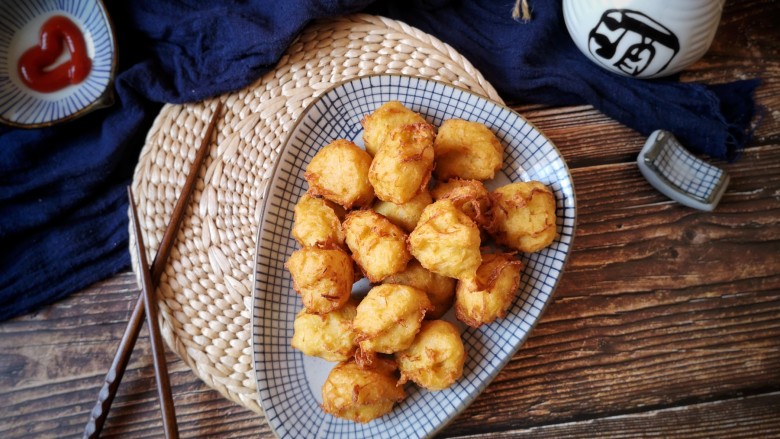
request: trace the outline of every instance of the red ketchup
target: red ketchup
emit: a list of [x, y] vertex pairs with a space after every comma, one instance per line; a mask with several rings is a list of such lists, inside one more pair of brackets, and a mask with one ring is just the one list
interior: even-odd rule
[[[88, 56], [84, 38], [80, 28], [65, 16], [53, 16], [44, 23], [40, 31], [40, 43], [24, 52], [19, 59], [18, 66], [18, 73], [23, 83], [31, 89], [43, 93], [55, 92], [70, 85], [80, 83], [88, 76], [92, 66], [91, 60]], [[50, 67], [62, 53], [64, 45], [70, 53], [70, 60], [52, 68]]]

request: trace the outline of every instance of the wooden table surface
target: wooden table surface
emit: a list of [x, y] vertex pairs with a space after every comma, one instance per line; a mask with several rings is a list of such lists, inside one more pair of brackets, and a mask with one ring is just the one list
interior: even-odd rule
[[[758, 77], [764, 80], [756, 95], [763, 116], [750, 145], [735, 163], [715, 162], [731, 174], [731, 183], [716, 212], [707, 213], [683, 207], [662, 196], [643, 179], [634, 161], [645, 138], [587, 106], [560, 108], [518, 105], [516, 109], [541, 129], [560, 148], [573, 174], [578, 204], [578, 222], [573, 252], [555, 296], [528, 340], [485, 392], [440, 433], [444, 437], [477, 435], [531, 437], [661, 436], [666, 437], [779, 437], [780, 428], [780, 2], [772, 0], [728, 1], [718, 35], [706, 57], [682, 74], [682, 80], [715, 83]], [[0, 324], [0, 438], [80, 437], [138, 294], [133, 275], [126, 271], [32, 314]], [[170, 350], [167, 355], [180, 431], [183, 437], [274, 437], [265, 419], [223, 398], [201, 382]], [[163, 434], [148, 337], [144, 328], [104, 429], [104, 437], [159, 437]]]

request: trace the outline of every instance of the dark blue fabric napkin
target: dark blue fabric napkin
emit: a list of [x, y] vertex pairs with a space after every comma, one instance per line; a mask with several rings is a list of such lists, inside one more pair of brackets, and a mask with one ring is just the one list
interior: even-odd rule
[[194, 101], [243, 88], [271, 69], [295, 36], [310, 20], [363, 10], [401, 20], [446, 41], [471, 61], [507, 100], [554, 105], [589, 104], [645, 135], [658, 127], [672, 131], [693, 151], [733, 160], [749, 138], [754, 106], [752, 95], [758, 81], [741, 81], [715, 86], [679, 83], [675, 79], [646, 81], [621, 77], [601, 69], [579, 53], [565, 30], [559, 1], [532, 1], [533, 19], [525, 24], [511, 19], [512, 1], [381, 1], [373, 4], [368, 0], [301, 0], [287, 1], [233, 0], [218, 2], [136, 0], [106, 3], [117, 33], [119, 65], [115, 83], [115, 105], [68, 123], [44, 129], [28, 130], [0, 127], [0, 321], [30, 311], [109, 276], [129, 266], [126, 187], [130, 182], [145, 136], [162, 104]]

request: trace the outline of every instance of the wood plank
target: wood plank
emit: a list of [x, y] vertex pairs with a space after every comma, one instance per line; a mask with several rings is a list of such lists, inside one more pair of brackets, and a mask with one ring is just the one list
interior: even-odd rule
[[780, 432], [780, 393], [775, 392], [766, 394], [747, 396], [725, 400], [609, 417], [506, 431], [498, 433], [480, 434], [466, 437], [475, 439], [500, 438], [524, 438], [528, 439], [558, 437], [589, 439], [595, 437], [626, 438], [647, 437], [680, 438], [701, 438], [724, 437], [736, 438], [777, 437]]

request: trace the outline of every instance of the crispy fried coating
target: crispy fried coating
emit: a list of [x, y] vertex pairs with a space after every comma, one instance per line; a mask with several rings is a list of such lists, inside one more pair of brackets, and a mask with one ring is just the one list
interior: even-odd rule
[[491, 221], [487, 228], [496, 241], [523, 252], [536, 252], [546, 247], [553, 242], [556, 236], [556, 202], [552, 191], [542, 183], [537, 181], [512, 183], [497, 189], [491, 193], [492, 206], [491, 213]]
[[313, 197], [307, 193], [303, 195], [295, 207], [292, 235], [303, 247], [321, 247], [326, 248], [342, 246], [344, 242], [344, 235], [339, 217], [334, 209], [335, 204], [325, 199]]
[[440, 127], [434, 143], [436, 166], [435, 173], [438, 180], [444, 181], [455, 178], [482, 180], [492, 179], [497, 171], [503, 167], [503, 147], [493, 132], [483, 124], [459, 119], [451, 119], [445, 121]]
[[445, 199], [434, 202], [425, 208], [416, 227], [409, 237], [410, 252], [427, 269], [440, 275], [458, 279], [473, 276], [481, 262], [480, 249], [480, 232], [478, 226], [467, 216], [458, 209], [451, 200]]
[[488, 222], [488, 214], [490, 209], [491, 203], [488, 191], [480, 181], [476, 180], [465, 180], [456, 178], [440, 184], [435, 187], [431, 192], [433, 200], [448, 199], [452, 200], [456, 207], [468, 216], [479, 226], [485, 226]]
[[432, 172], [434, 161], [434, 153], [433, 142], [435, 135], [434, 127], [426, 122], [404, 125], [393, 130], [388, 140], [376, 153], [371, 164], [368, 177], [377, 197], [381, 200], [399, 204], [406, 203], [421, 191], [425, 191]]
[[408, 264], [405, 271], [390, 276], [383, 281], [383, 283], [392, 283], [406, 285], [425, 291], [432, 305], [433, 309], [426, 312], [425, 319], [431, 320], [441, 318], [449, 309], [452, 305], [454, 300], [456, 280], [433, 273], [422, 266], [417, 260], [413, 259]]
[[357, 345], [352, 327], [352, 322], [356, 314], [357, 300], [350, 299], [343, 308], [323, 315], [309, 313], [304, 309], [299, 312], [294, 321], [294, 332], [291, 342], [291, 347], [300, 351], [306, 355], [318, 357], [328, 361], [338, 362], [347, 360], [354, 355]]
[[426, 122], [422, 116], [406, 107], [398, 101], [389, 101], [378, 108], [371, 114], [365, 117], [361, 122], [364, 129], [363, 139], [367, 152], [373, 156], [377, 153], [382, 146], [388, 141], [390, 134], [394, 129], [407, 124], [422, 123]]
[[309, 192], [313, 195], [324, 197], [348, 209], [354, 206], [362, 207], [370, 205], [374, 197], [374, 191], [368, 179], [368, 174], [371, 164], [371, 156], [352, 142], [344, 139], [337, 139], [327, 145], [317, 152], [308, 165], [304, 176], [310, 187]]
[[443, 320], [433, 320], [424, 322], [412, 345], [407, 349], [396, 353], [395, 357], [401, 374], [400, 384], [412, 381], [423, 388], [434, 391], [448, 388], [462, 376], [465, 359], [465, 349], [459, 331], [453, 324]]
[[390, 412], [395, 404], [403, 400], [406, 395], [402, 386], [396, 386], [397, 381], [394, 370], [389, 367], [377, 367], [369, 369], [363, 369], [351, 360], [339, 364], [331, 371], [322, 388], [322, 394], [323, 400], [322, 407], [325, 412], [340, 418], [362, 423], [366, 423], [378, 418]]
[[390, 202], [378, 200], [373, 205], [374, 210], [384, 216], [394, 224], [402, 228], [408, 233], [414, 229], [425, 207], [433, 202], [431, 195], [428, 191], [423, 191], [407, 202], [402, 204], [395, 204]]
[[307, 311], [314, 314], [325, 314], [342, 308], [349, 300], [354, 279], [352, 260], [346, 252], [340, 249], [324, 249], [313, 247], [308, 247], [294, 251], [285, 265], [291, 274], [295, 291], [299, 293]]
[[387, 357], [372, 351], [365, 351], [358, 346], [355, 352], [354, 356], [354, 360], [359, 367], [363, 369], [371, 369], [376, 368], [379, 363], [380, 366]]
[[456, 288], [455, 311], [457, 319], [472, 327], [478, 327], [504, 317], [507, 311], [512, 304], [517, 293], [522, 269], [522, 262], [514, 258], [512, 254], [502, 253], [482, 255], [482, 262], [475, 277], [464, 279], [459, 281]]
[[349, 213], [342, 224], [345, 234], [345, 241], [351, 252], [353, 257], [365, 275], [372, 283], [379, 282], [388, 276], [404, 270], [411, 257], [406, 245], [406, 233], [380, 214], [369, 210], [360, 210]]
[[425, 292], [413, 287], [397, 284], [382, 284], [372, 288], [358, 306], [353, 326], [360, 349], [365, 352], [373, 352], [389, 354], [408, 348], [419, 330], [426, 311], [431, 308], [431, 304]]

